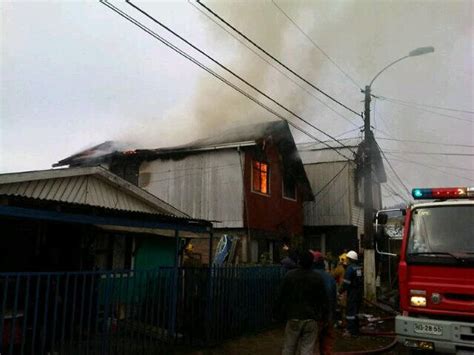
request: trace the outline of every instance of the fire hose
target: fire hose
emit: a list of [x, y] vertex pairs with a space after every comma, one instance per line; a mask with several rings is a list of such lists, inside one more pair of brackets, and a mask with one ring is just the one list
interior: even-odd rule
[[[360, 333], [361, 335], [370, 336], [377, 336], [393, 338], [393, 341], [384, 347], [371, 350], [350, 351], [346, 352], [335, 352], [334, 355], [351, 355], [374, 354], [378, 354], [383, 353], [391, 349], [396, 346], [397, 342], [396, 335], [394, 332], [384, 332], [386, 331], [378, 332], [373, 332], [365, 331]], [[366, 302], [383, 311], [387, 313], [392, 314], [391, 316], [383, 317], [376, 320], [390, 320], [394, 318], [397, 312], [380, 307], [380, 305], [375, 302], [365, 299]]]
[[[395, 337], [392, 342], [384, 347], [371, 350], [352, 351], [346, 352], [335, 352], [334, 355], [353, 355], [372, 354], [376, 354], [383, 353], [389, 350], [394, 347], [397, 343], [397, 339]], [[389, 335], [385, 335], [383, 336], [387, 336]]]

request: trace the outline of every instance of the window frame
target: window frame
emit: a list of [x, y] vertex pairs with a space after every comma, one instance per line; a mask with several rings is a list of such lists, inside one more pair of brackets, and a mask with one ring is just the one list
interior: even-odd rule
[[[271, 172], [270, 165], [268, 161], [261, 161], [254, 159], [252, 159], [251, 164], [251, 192], [264, 196], [268, 197], [271, 196], [270, 181], [271, 176]], [[267, 193], [257, 190], [254, 189], [254, 178], [255, 172], [254, 174], [255, 169], [254, 164], [255, 163], [265, 164], [267, 167], [267, 172], [266, 170], [267, 178]], [[262, 169], [259, 169], [260, 173], [262, 173]]]
[[283, 175], [282, 180], [282, 198], [290, 201], [294, 201], [296, 202], [298, 197], [297, 184], [295, 180], [294, 184], [294, 198], [292, 197], [286, 196], [285, 193], [286, 189], [285, 188], [285, 178]]

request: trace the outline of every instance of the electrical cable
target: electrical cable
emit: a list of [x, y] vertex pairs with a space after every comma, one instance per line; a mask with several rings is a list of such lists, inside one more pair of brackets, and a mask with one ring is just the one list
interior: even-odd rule
[[[452, 169], [466, 171], [474, 171], [474, 169], [463, 168], [459, 167], [451, 166], [427, 164], [427, 166], [429, 166], [435, 168], [439, 168]], [[403, 162], [407, 162], [415, 164], [419, 164], [421, 162], [419, 161], [412, 160], [397, 158], [390, 158], [393, 160]]]
[[404, 103], [393, 101], [389, 99], [383, 98], [379, 96], [376, 97], [378, 98], [389, 103], [402, 106], [416, 110], [429, 113], [435, 114], [440, 116], [449, 118], [461, 121], [463, 121], [471, 123], [473, 122], [473, 119], [462, 118], [437, 112], [435, 111], [429, 110], [412, 105]]
[[[294, 116], [319, 132], [335, 141], [344, 147], [344, 145], [334, 137], [317, 127], [296, 113], [280, 103], [276, 100], [265, 93], [246, 80], [241, 77], [205, 52], [197, 47], [180, 35], [156, 19], [150, 15], [145, 11], [128, 0], [125, 2], [141, 13], [160, 26], [203, 55], [217, 65], [241, 81], [266, 98], [281, 108]], [[354, 151], [351, 152], [355, 153]]]
[[397, 178], [400, 183], [404, 188], [408, 195], [411, 195], [410, 191], [403, 182], [391, 163], [386, 156], [385, 153], [380, 146], [376, 140], [374, 138], [374, 141], [376, 144], [383, 157], [388, 164], [391, 169]]
[[282, 14], [308, 39], [313, 45], [316, 48], [334, 65], [335, 65], [340, 72], [359, 89], [362, 87], [331, 58], [313, 39], [290, 17], [281, 7], [276, 4], [274, 0], [271, 0], [272, 4], [279, 9]]
[[395, 154], [393, 153], [399, 154], [403, 154], [422, 155], [433, 155], [437, 156], [441, 155], [448, 156], [474, 156], [474, 154], [472, 153], [459, 153], [439, 152], [424, 152], [404, 151], [398, 151], [386, 150], [385, 152], [388, 154]]
[[296, 72], [267, 51], [236, 28], [211, 9], [205, 5], [199, 0], [196, 0], [197, 3], [204, 8], [214, 16], [233, 30], [245, 39], [254, 46], [260, 50], [294, 75], [319, 92], [334, 102], [338, 104], [343, 107], [349, 111], [362, 118], [362, 115], [344, 104], [322, 90]]
[[[474, 181], [472, 178], [461, 175], [453, 174], [454, 173], [449, 173], [443, 170], [433, 166], [420, 162], [414, 162], [407, 160], [405, 161], [411, 163], [418, 165], [416, 166], [423, 166], [442, 173], [449, 176], [456, 177], [464, 179], [471, 181]], [[398, 160], [403, 162], [403, 160], [395, 158], [393, 158], [394, 160]]]
[[431, 105], [417, 103], [412, 101], [403, 100], [394, 98], [385, 97], [385, 96], [378, 95], [376, 96], [384, 100], [388, 100], [402, 103], [409, 104], [417, 106], [421, 106], [431, 108], [448, 111], [457, 112], [463, 113], [474, 114], [474, 111], [465, 110], [449, 108]]
[[[474, 145], [458, 144], [453, 144], [436, 142], [428, 141], [423, 141], [413, 140], [403, 139], [389, 138], [379, 137], [376, 139], [380, 140], [384, 140], [402, 142], [406, 142], [424, 144], [439, 145], [446, 146], [461, 147], [474, 148]], [[382, 130], [381, 132], [385, 134]]]
[[271, 62], [266, 58], [254, 49], [248, 45], [241, 39], [239, 38], [233, 33], [228, 30], [222, 25], [203, 10], [199, 8], [190, 0], [187, 2], [194, 7], [198, 11], [207, 18], [218, 26], [224, 31], [252, 52], [262, 60], [272, 67], [282, 75], [299, 87], [314, 98], [320, 103], [333, 112], [348, 122], [352, 125], [357, 126], [354, 122], [337, 111], [319, 98], [312, 92], [292, 78], [281, 69]]
[[322, 143], [335, 150], [337, 153], [345, 158], [350, 160], [350, 158], [341, 153], [336, 149], [322, 142], [322, 141], [298, 126], [277, 112], [248, 93], [203, 64], [173, 44], [157, 34], [113, 5], [104, 0], [100, 0], [101, 3], [109, 8], [153, 37], [161, 42], [165, 45], [212, 75], [257, 104], [287, 123], [299, 131], [318, 142]]

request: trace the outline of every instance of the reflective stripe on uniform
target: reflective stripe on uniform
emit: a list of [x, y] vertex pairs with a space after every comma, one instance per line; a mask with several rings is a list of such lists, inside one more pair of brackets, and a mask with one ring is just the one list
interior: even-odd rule
[[356, 318], [356, 316], [346, 316], [346, 319], [349, 320], [355, 320]]
[[350, 281], [346, 279], [344, 279], [343, 282], [347, 284], [351, 284], [351, 281]]

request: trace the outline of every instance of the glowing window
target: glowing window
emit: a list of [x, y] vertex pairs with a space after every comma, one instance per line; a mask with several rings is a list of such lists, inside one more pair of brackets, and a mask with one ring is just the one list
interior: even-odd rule
[[265, 194], [269, 194], [269, 169], [268, 164], [262, 162], [254, 161], [253, 162], [252, 177], [253, 187], [253, 191], [258, 192]]

